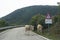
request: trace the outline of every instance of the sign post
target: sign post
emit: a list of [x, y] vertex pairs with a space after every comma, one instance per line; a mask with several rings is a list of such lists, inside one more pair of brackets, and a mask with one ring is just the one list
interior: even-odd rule
[[45, 21], [45, 25], [46, 23], [48, 26], [48, 33], [49, 31], [49, 26], [51, 23], [52, 25], [52, 19], [50, 15], [51, 14], [47, 14]]

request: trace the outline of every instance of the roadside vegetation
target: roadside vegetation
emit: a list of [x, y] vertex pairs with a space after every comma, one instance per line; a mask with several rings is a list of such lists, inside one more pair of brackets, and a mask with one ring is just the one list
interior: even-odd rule
[[0, 20], [0, 27], [4, 27], [9, 25], [8, 24], [5, 20]]
[[[43, 26], [43, 30], [41, 35], [41, 32], [33, 31], [36, 32], [38, 34], [48, 38], [54, 40], [60, 40], [60, 15], [57, 15], [52, 17], [53, 23], [52, 25], [49, 25], [49, 29], [48, 28], [44, 21], [45, 20], [45, 16], [40, 14], [33, 16], [30, 22], [30, 24], [34, 25], [36, 22], [37, 25], [40, 24]], [[49, 30], [49, 32], [47, 31]]]
[[[0, 20], [0, 28], [8, 26], [8, 23], [4, 20]], [[1, 33], [3, 31], [7, 29], [2, 29], [4, 30], [0, 30]]]

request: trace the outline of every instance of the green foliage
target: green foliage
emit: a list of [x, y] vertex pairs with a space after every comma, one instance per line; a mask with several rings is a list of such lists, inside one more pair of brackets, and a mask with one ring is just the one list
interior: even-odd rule
[[55, 17], [54, 15], [54, 24], [53, 28], [58, 31], [59, 29], [60, 31], [60, 15], [56, 15]]
[[[50, 12], [51, 15], [56, 15], [57, 13], [57, 6], [45, 6], [39, 5], [41, 6], [37, 5], [36, 6], [32, 6], [19, 9], [14, 11], [10, 14], [2, 18], [2, 19], [6, 20], [9, 24], [28, 24], [30, 20], [33, 16], [41, 13], [42, 15], [46, 15], [47, 12]], [[41, 17], [41, 19], [42, 19], [42, 18]]]
[[39, 17], [36, 16], [32, 17], [32, 18], [30, 22], [30, 24], [35, 25], [33, 24], [37, 23], [37, 20], [38, 18]]
[[36, 22], [36, 24], [40, 24], [43, 25], [44, 24], [45, 16], [44, 16], [40, 14], [33, 16], [30, 22], [30, 24], [34, 25]]
[[57, 15], [53, 17], [53, 19], [54, 23], [52, 24], [59, 22], [60, 22], [60, 15]]
[[42, 25], [45, 24], [45, 16], [43, 15], [39, 15], [40, 17], [38, 19], [37, 23]]
[[[54, 23], [53, 24], [50, 28], [50, 34], [52, 35], [50, 35], [53, 40], [59, 40], [60, 38], [60, 15], [55, 15], [53, 18]], [[45, 31], [45, 33], [46, 33], [46, 32]]]
[[[43, 33], [42, 34], [39, 32], [35, 32], [38, 34], [46, 37], [53, 40], [60, 40], [60, 15], [55, 15], [53, 18], [54, 23], [53, 24], [53, 25], [49, 27], [49, 32], [47, 31], [48, 29], [44, 29]], [[44, 26], [44, 25], [43, 24], [43, 26]]]
[[1, 20], [0, 21], [0, 27], [3, 27], [8, 25], [9, 24], [5, 22], [7, 21]]
[[58, 10], [58, 16], [60, 13], [60, 3], [58, 7], [57, 6]]

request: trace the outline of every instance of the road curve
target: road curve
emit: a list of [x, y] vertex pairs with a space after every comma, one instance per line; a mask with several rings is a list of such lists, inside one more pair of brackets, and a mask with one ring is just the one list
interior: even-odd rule
[[19, 27], [21, 28], [15, 28], [4, 31], [5, 32], [0, 33], [0, 40], [49, 40], [47, 39], [46, 39], [35, 33], [30, 31], [29, 33], [30, 35], [27, 34], [27, 31], [26, 33], [24, 27]]

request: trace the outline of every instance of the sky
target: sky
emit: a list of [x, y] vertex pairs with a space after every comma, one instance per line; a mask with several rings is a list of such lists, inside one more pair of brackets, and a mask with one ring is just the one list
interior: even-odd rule
[[29, 6], [36, 5], [58, 5], [57, 2], [60, 2], [60, 0], [0, 0], [0, 18], [7, 15], [17, 9]]

